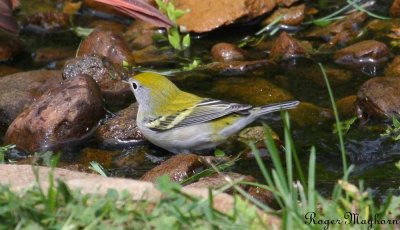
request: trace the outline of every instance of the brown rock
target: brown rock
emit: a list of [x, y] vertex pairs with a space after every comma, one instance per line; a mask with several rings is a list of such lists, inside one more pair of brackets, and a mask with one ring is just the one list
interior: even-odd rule
[[136, 143], [145, 140], [144, 136], [142, 134], [138, 128], [136, 124], [136, 119], [138, 107], [138, 103], [134, 103], [127, 108], [122, 110], [115, 114], [115, 116], [111, 118], [106, 121], [97, 129], [96, 134], [96, 138], [100, 141], [108, 145], [125, 145], [128, 143]]
[[49, 63], [53, 61], [57, 61], [69, 58], [74, 57], [76, 52], [75, 49], [67, 47], [56, 48], [50, 47], [47, 47], [43, 48], [39, 48], [34, 54], [34, 62], [38, 64], [44, 64]]
[[279, 17], [283, 17], [282, 18], [279, 22], [280, 24], [287, 25], [296, 26], [300, 25], [303, 21], [305, 17], [305, 4], [300, 4], [302, 5], [292, 7], [290, 8], [279, 8], [278, 10], [274, 11], [274, 13], [265, 20], [262, 23], [263, 26], [267, 26]]
[[342, 98], [336, 102], [337, 108], [341, 118], [346, 117], [352, 117], [357, 115], [356, 110], [356, 103], [357, 97], [356, 95], [352, 95], [350, 96], [349, 96]]
[[277, 102], [285, 101], [293, 99], [293, 95], [262, 78], [238, 78], [232, 77], [221, 79], [216, 81], [212, 90], [217, 95], [227, 98], [227, 100], [234, 101], [251, 104], [255, 106], [259, 106]]
[[[226, 173], [215, 174], [207, 177], [202, 178], [197, 182], [185, 186], [185, 188], [208, 188], [216, 190], [221, 188], [227, 185], [229, 185], [230, 181], [254, 182], [256, 183], [258, 181], [254, 177], [242, 175], [237, 173], [230, 172]], [[264, 203], [268, 204], [271, 207], [279, 208], [272, 192], [258, 187], [241, 185], [240, 187], [249, 193], [249, 195]], [[231, 193], [234, 191], [228, 190], [227, 193]]]
[[364, 83], [360, 88], [357, 94], [357, 112], [360, 116], [367, 115], [376, 118], [388, 118], [400, 115], [400, 78], [396, 77], [377, 77], [369, 80]]
[[365, 40], [342, 49], [336, 52], [334, 56], [335, 62], [339, 64], [354, 68], [358, 68], [363, 67], [369, 65], [380, 67], [389, 60], [389, 55], [390, 55], [388, 47], [383, 43], [378, 41], [372, 40]]
[[38, 70], [36, 71], [22, 72], [6, 76], [0, 78], [0, 128], [1, 132], [5, 131], [14, 119], [38, 97], [42, 95], [43, 93], [54, 85], [59, 84], [62, 80], [61, 73], [60, 71]]
[[390, 15], [393, 17], [399, 17], [400, 15], [400, 0], [394, 0], [391, 6], [390, 11]]
[[63, 82], [60, 86], [50, 89], [39, 98], [15, 119], [8, 129], [5, 136], [4, 142], [8, 144], [16, 144], [19, 148], [29, 152], [51, 150], [57, 149], [67, 144], [69, 145], [73, 142], [81, 140], [89, 135], [98, 122], [105, 114], [102, 103], [101, 92], [94, 80], [88, 76], [83, 75]]
[[12, 36], [6, 35], [1, 35], [0, 38], [0, 62], [7, 61], [12, 59], [22, 51], [22, 46], [18, 38]]
[[385, 69], [385, 76], [396, 77], [400, 77], [400, 56], [396, 56], [393, 60]]
[[148, 150], [144, 147], [138, 147], [140, 148], [135, 148], [131, 150], [133, 151], [124, 152], [113, 159], [113, 165], [116, 167], [121, 169], [126, 168], [131, 168], [129, 169], [140, 167], [147, 163], [146, 160], [148, 160], [147, 154]]
[[109, 60], [115, 65], [119, 66], [123, 66], [124, 61], [131, 65], [134, 64], [132, 56], [129, 48], [125, 41], [119, 36], [111, 31], [95, 30], [81, 43], [79, 50], [77, 54], [78, 57], [85, 56], [97, 55], [101, 57], [105, 57]]
[[[351, 71], [337, 68], [334, 68], [329, 66], [325, 66], [324, 68], [330, 84], [332, 85], [330, 86], [335, 86], [342, 85], [350, 81], [353, 77], [353, 75]], [[312, 66], [314, 67], [307, 68], [302, 71], [304, 76], [317, 84], [322, 87], [326, 87], [326, 85], [324, 77], [319, 67], [317, 66]]]
[[104, 58], [100, 58], [99, 56], [85, 56], [83, 57], [78, 57], [74, 59], [67, 61], [64, 67], [63, 72], [63, 78], [66, 79], [74, 78], [83, 74], [91, 76], [99, 85], [103, 96], [105, 100], [106, 105], [112, 108], [121, 108], [125, 107], [134, 101], [134, 97], [128, 85], [121, 80], [128, 78], [128, 72], [122, 67], [118, 65], [114, 65]]
[[97, 162], [101, 165], [106, 168], [110, 168], [112, 166], [113, 158], [117, 153], [116, 151], [112, 151], [96, 149], [92, 148], [86, 148], [82, 150], [80, 154], [80, 158], [79, 162], [83, 165], [87, 167], [91, 165], [89, 164], [93, 161]]
[[362, 28], [362, 24], [367, 20], [368, 16], [365, 12], [356, 12], [347, 16], [343, 19], [335, 22], [327, 26], [323, 27], [317, 27], [306, 34], [306, 36], [310, 37], [314, 37], [321, 38], [329, 42], [330, 45], [340, 44], [344, 44], [348, 42], [352, 39], [356, 37]]
[[234, 0], [236, 1], [228, 0], [205, 0], [201, 1], [195, 0], [176, 0], [174, 3], [177, 9], [190, 10], [190, 12], [179, 18], [177, 23], [186, 31], [200, 33], [210, 31], [224, 25], [228, 25], [233, 23], [239, 19], [252, 19], [263, 14], [271, 11], [276, 5], [275, 0]]
[[238, 47], [232, 44], [228, 43], [218, 43], [212, 47], [211, 53], [212, 53], [213, 60], [219, 62], [239, 61], [245, 60], [244, 59], [244, 51], [242, 50]]
[[203, 68], [208, 71], [212, 73], [225, 74], [230, 75], [247, 73], [248, 72], [260, 70], [268, 70], [269, 73], [273, 73], [277, 70], [277, 66], [274, 62], [267, 60], [257, 60], [255, 61], [238, 61], [220, 62], [216, 62], [210, 63], [204, 66]]
[[165, 175], [169, 176], [173, 181], [180, 182], [194, 174], [198, 170], [205, 166], [200, 156], [192, 154], [179, 154], [174, 156], [147, 172], [142, 176], [141, 180], [151, 182], [155, 182], [158, 177]]
[[310, 57], [310, 53], [312, 49], [312, 45], [307, 42], [303, 42], [299, 41], [291, 36], [285, 32], [282, 32], [276, 40], [271, 50], [270, 57], [271, 60], [277, 61], [281, 61], [299, 57], [306, 57], [306, 58]]
[[332, 109], [322, 108], [317, 106], [313, 104], [304, 102], [301, 102], [297, 108], [289, 110], [289, 113], [291, 118], [297, 125], [301, 126], [320, 125], [327, 121], [331, 120], [334, 118]]

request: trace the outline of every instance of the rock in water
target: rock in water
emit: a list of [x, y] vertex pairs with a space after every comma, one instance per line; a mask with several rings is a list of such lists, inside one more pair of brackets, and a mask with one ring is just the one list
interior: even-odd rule
[[121, 146], [134, 144], [145, 140], [143, 135], [138, 128], [136, 123], [136, 119], [138, 107], [138, 103], [133, 103], [133, 104], [115, 114], [115, 116], [109, 119], [102, 124], [96, 131], [96, 138], [100, 141], [107, 146]]
[[190, 10], [189, 12], [178, 19], [178, 24], [186, 30], [186, 31], [200, 33], [207, 32], [222, 26], [231, 24], [240, 19], [249, 20], [268, 12], [275, 8], [276, 4], [275, 0], [201, 0], [203, 1], [195, 0], [175, 0], [174, 3], [177, 9]]
[[394, 116], [399, 117], [400, 115], [400, 77], [377, 77], [369, 80], [364, 83], [360, 88], [357, 94], [357, 112], [359, 116], [367, 115], [375, 118], [379, 118], [383, 119], [390, 118]]
[[29, 152], [49, 150], [54, 150], [59, 148], [66, 144], [80, 140], [88, 136], [99, 121], [105, 114], [102, 103], [102, 99], [100, 89], [94, 80], [90, 76], [83, 75], [63, 82], [57, 87], [50, 89], [18, 116], [10, 126], [6, 133], [4, 142], [7, 144], [15, 144], [20, 148]]
[[3, 134], [16, 117], [30, 105], [34, 100], [42, 95], [47, 90], [55, 85], [59, 84], [62, 80], [61, 72], [52, 70], [37, 70], [35, 71], [21, 72], [5, 76], [0, 78], [0, 129]]
[[111, 31], [99, 30], [94, 30], [81, 44], [77, 56], [79, 57], [89, 55], [97, 55], [101, 57], [105, 57], [112, 63], [116, 65], [123, 66], [123, 61], [133, 66], [134, 62], [131, 54], [130, 49], [125, 41], [117, 34]]
[[92, 56], [87, 56], [71, 59], [66, 62], [63, 71], [63, 79], [70, 79], [82, 75], [89, 75], [95, 80], [100, 87], [102, 95], [105, 100], [105, 104], [112, 109], [118, 108], [116, 109], [124, 108], [134, 101], [134, 97], [129, 85], [121, 80], [129, 78], [129, 72], [120, 66], [112, 63], [107, 59], [94, 55]]

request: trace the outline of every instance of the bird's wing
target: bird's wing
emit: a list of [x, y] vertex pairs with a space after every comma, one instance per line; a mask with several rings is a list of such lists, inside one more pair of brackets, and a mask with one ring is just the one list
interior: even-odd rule
[[175, 128], [188, 126], [201, 123], [207, 122], [233, 113], [248, 114], [252, 106], [244, 104], [231, 103], [219, 100], [211, 99], [205, 99], [192, 107], [179, 111], [175, 113], [163, 116], [160, 116], [154, 119], [149, 120], [144, 124], [150, 129], [159, 131], [163, 131]]

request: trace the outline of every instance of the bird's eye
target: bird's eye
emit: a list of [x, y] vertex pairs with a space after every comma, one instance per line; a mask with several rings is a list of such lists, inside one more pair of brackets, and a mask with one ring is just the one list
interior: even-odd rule
[[138, 87], [139, 86], [135, 83], [132, 83], [133, 90], [134, 88], [136, 90]]

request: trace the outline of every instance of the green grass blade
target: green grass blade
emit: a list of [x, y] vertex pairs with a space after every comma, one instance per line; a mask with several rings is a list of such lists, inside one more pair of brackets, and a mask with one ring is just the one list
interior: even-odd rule
[[336, 122], [337, 132], [339, 139], [342, 161], [343, 173], [346, 174], [347, 167], [347, 159], [342, 130], [340, 127], [340, 120], [337, 108], [334, 97], [328, 78], [325, 70], [322, 64], [318, 63], [319, 66], [323, 75], [328, 91], [334, 114]]

